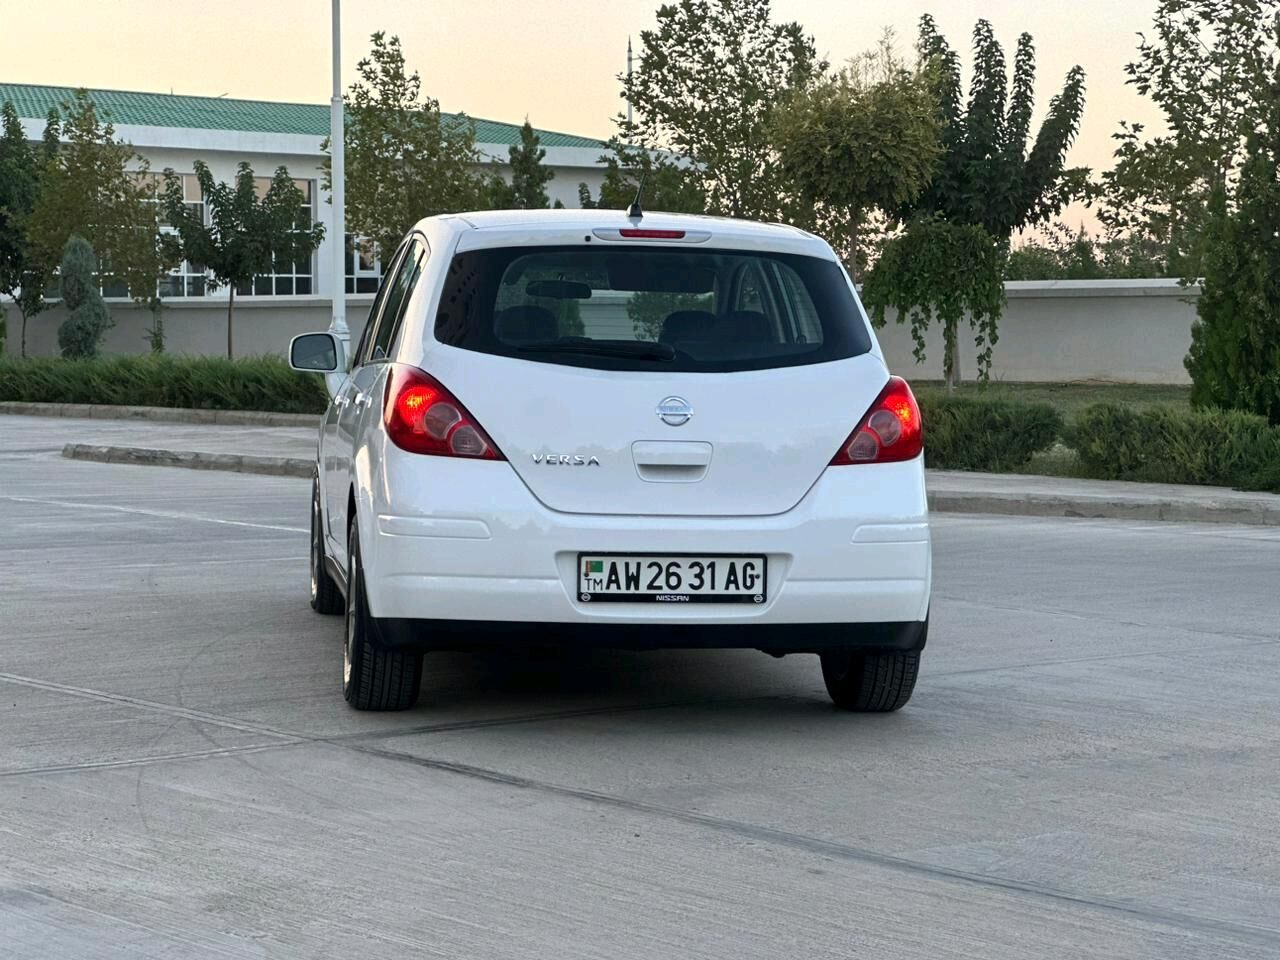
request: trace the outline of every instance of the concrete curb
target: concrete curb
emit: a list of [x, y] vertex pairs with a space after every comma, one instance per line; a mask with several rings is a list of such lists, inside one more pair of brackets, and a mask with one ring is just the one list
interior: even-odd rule
[[[1059, 517], [1280, 526], [1280, 498], [1216, 500], [1202, 496], [1197, 499], [1138, 495], [1126, 484], [1117, 484], [1117, 494], [1059, 494], [1023, 491], [1018, 492], [939, 490], [929, 492], [929, 507], [936, 512], [1035, 517]], [[174, 467], [278, 476], [311, 477], [315, 465], [311, 459], [193, 452], [151, 448], [67, 444], [61, 453], [65, 458], [110, 463]]]
[[81, 404], [43, 403], [16, 401], [2, 401], [0, 405], [0, 414], [122, 420], [142, 420], [163, 422], [253, 426], [296, 427], [317, 427], [321, 415], [280, 413], [276, 412], [217, 410], [187, 408]]
[[315, 469], [314, 461], [297, 458], [178, 451], [150, 448], [80, 444], [66, 444], [62, 451], [62, 456], [71, 459], [108, 463], [176, 467], [201, 470], [211, 470], [277, 476], [310, 477]]
[[1107, 519], [1140, 521], [1213, 523], [1267, 526], [1280, 526], [1280, 506], [1262, 502], [1207, 502], [1203, 500], [1180, 500], [1173, 498], [1109, 497], [1105, 495], [1061, 495], [1031, 492], [1018, 494], [981, 491], [962, 492], [950, 490], [928, 493], [930, 509], [939, 512], [1036, 517], [1057, 517]]

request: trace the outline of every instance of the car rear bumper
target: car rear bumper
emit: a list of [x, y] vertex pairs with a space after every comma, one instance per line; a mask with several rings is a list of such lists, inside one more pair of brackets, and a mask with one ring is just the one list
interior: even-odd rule
[[[869, 639], [912, 630], [885, 625], [920, 624], [927, 616], [931, 583], [931, 550], [922, 461], [827, 468], [797, 506], [782, 514], [753, 517], [646, 517], [565, 513], [551, 510], [538, 501], [508, 464], [388, 454], [387, 475], [360, 518], [366, 594], [373, 616], [394, 621], [432, 621], [444, 624], [491, 624], [532, 624], [597, 628], [630, 635], [643, 633], [625, 627], [669, 628], [671, 642], [638, 643], [644, 645], [771, 647], [791, 630], [800, 644], [817, 645], [798, 636], [816, 628], [866, 625]], [[579, 600], [576, 563], [580, 552], [765, 554], [768, 562], [768, 596], [762, 604], [590, 603]], [[740, 630], [702, 632], [691, 628], [734, 627]], [[914, 641], [886, 641], [888, 649]], [[607, 640], [598, 630], [580, 632]]]
[[759, 649], [777, 655], [854, 648], [868, 652], [917, 652], [925, 647], [929, 621], [862, 623], [767, 623], [667, 625], [657, 630], [649, 623], [519, 623], [504, 621], [446, 620], [392, 618], [378, 621], [381, 641], [389, 647], [440, 650], [472, 650], [535, 644], [634, 649]]

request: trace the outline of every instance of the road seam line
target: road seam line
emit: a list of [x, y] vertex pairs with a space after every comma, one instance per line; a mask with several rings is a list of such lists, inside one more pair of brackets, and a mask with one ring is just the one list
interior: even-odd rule
[[243, 527], [302, 533], [310, 533], [309, 528], [257, 523], [246, 521], [230, 520], [177, 512], [153, 510], [109, 504], [92, 503], [3, 495], [0, 499], [14, 502], [58, 506], [99, 511], [107, 511], [169, 519], [197, 521]]
[[300, 740], [291, 740], [187, 752], [108, 760], [82, 762], [5, 770], [0, 770], [0, 779], [29, 775], [53, 774], [93, 770], [125, 768], [158, 764], [163, 762], [235, 756], [297, 746], [308, 741]]
[[914, 874], [922, 874], [1120, 914], [1177, 929], [1228, 934], [1268, 945], [1280, 944], [1280, 930], [1157, 909], [1102, 897], [1091, 897], [1029, 882], [961, 870], [894, 856], [863, 848], [759, 825], [653, 804], [582, 788], [571, 787], [470, 765], [378, 748], [346, 743], [334, 746], [370, 756], [511, 787], [556, 795], [701, 827], [847, 861], [861, 862]]
[[[1023, 881], [969, 872], [880, 853], [869, 849], [767, 827], [649, 803], [602, 792], [536, 780], [514, 774], [357, 743], [356, 738], [389, 738], [398, 734], [394, 731], [372, 731], [360, 734], [317, 737], [291, 733], [146, 700], [0, 672], [0, 681], [158, 712], [203, 723], [280, 738], [280, 743], [247, 745], [200, 752], [58, 766], [0, 773], [4, 776], [116, 768], [265, 751], [304, 744], [326, 745], [364, 755], [502, 785], [576, 799], [845, 860], [868, 863], [901, 871], [954, 880], [1120, 914], [1180, 929], [1222, 933], [1269, 944], [1280, 943], [1280, 930], [1155, 909], [1104, 898], [1091, 897]], [[475, 721], [477, 727], [561, 719], [561, 714]], [[464, 728], [461, 723], [437, 725], [441, 733]], [[411, 732], [431, 733], [431, 728]], [[599, 708], [602, 713], [617, 709]]]
[[293, 741], [303, 741], [312, 739], [306, 736], [203, 712], [133, 697], [48, 681], [7, 673], [0, 673], [0, 681], [35, 689], [59, 693], [75, 697], [151, 711], [204, 724]]

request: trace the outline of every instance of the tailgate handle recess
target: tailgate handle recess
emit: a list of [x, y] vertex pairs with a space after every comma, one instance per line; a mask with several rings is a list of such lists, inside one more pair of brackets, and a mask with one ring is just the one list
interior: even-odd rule
[[706, 442], [686, 441], [636, 441], [632, 447], [634, 460], [640, 479], [651, 482], [697, 482], [705, 476], [712, 457], [712, 445]]

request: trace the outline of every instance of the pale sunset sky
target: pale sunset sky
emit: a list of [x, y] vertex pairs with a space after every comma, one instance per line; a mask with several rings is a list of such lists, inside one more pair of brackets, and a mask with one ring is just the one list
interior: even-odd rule
[[[328, 101], [330, 77], [330, 0], [37, 0], [0, 0], [0, 81], [321, 103]], [[653, 26], [657, 0], [345, 0], [343, 7], [344, 86], [350, 82], [374, 30], [400, 35], [410, 67], [421, 73], [425, 91], [438, 98], [444, 110], [518, 123], [527, 116], [536, 127], [604, 138], [613, 131], [611, 119], [622, 106], [616, 75], [624, 70], [627, 38]], [[970, 33], [976, 18], [990, 19], [1011, 63], [1019, 33], [1031, 31], [1037, 46], [1037, 112], [1041, 115], [1071, 65], [1079, 62], [1089, 75], [1085, 117], [1070, 163], [1100, 168], [1111, 165], [1112, 136], [1122, 118], [1158, 125], [1157, 111], [1124, 82], [1124, 65], [1134, 58], [1138, 32], [1150, 29], [1155, 0], [1075, 0], [1071, 3], [1019, 0], [852, 2], [848, 0], [773, 0], [776, 19], [798, 20], [815, 39], [819, 52], [835, 64], [874, 46], [883, 27], [895, 29], [902, 52], [909, 54], [919, 16], [930, 11], [968, 66]]]

